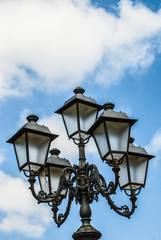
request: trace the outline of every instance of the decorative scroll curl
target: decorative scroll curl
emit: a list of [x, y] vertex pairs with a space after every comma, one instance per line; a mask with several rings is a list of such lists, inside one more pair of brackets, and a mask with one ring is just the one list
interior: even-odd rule
[[[36, 180], [36, 173], [29, 176], [30, 189], [34, 197], [37, 199], [38, 203], [48, 203], [52, 208], [53, 216], [54, 220], [58, 227], [64, 223], [68, 216], [70, 211], [72, 201], [73, 201], [75, 197], [76, 204], [78, 201], [81, 205], [82, 199], [82, 193], [86, 195], [90, 205], [94, 200], [98, 201], [99, 194], [106, 198], [107, 201], [111, 208], [120, 215], [129, 218], [134, 212], [136, 207], [135, 203], [137, 198], [134, 191], [130, 196], [130, 200], [132, 204], [131, 211], [128, 206], [124, 205], [118, 208], [111, 199], [110, 196], [115, 193], [117, 188], [119, 184], [119, 171], [120, 169], [118, 165], [114, 165], [112, 169], [114, 173], [115, 179], [114, 183], [112, 180], [108, 185], [103, 176], [99, 172], [96, 166], [93, 164], [89, 165], [88, 163], [80, 166], [75, 165], [72, 167], [68, 167], [63, 170], [60, 178], [59, 185], [57, 191], [51, 194], [46, 193], [40, 190], [38, 194], [36, 194], [34, 187]], [[62, 203], [63, 198], [61, 194], [62, 190], [68, 191], [68, 196], [67, 205], [64, 213], [58, 213], [59, 209], [58, 206]], [[73, 176], [68, 181], [66, 178], [66, 173], [67, 173]]]
[[70, 211], [72, 201], [73, 201], [75, 195], [75, 191], [72, 190], [74, 189], [69, 189], [68, 202], [66, 209], [64, 214], [60, 213], [59, 215], [58, 212], [59, 209], [58, 208], [59, 203], [57, 201], [53, 201], [52, 209], [53, 213], [53, 218], [58, 227], [60, 227], [60, 225], [62, 225], [68, 216]]

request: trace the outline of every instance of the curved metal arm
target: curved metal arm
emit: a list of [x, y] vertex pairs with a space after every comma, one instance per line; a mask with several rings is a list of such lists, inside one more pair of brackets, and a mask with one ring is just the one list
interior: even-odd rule
[[135, 204], [135, 203], [137, 199], [135, 195], [133, 194], [130, 198], [130, 200], [132, 204], [131, 210], [128, 209], [130, 208], [126, 205], [120, 206], [122, 207], [117, 207], [111, 199], [110, 196], [106, 196], [107, 201], [111, 208], [112, 209], [120, 215], [125, 217], [130, 218], [130, 217], [134, 212], [137, 207]]
[[103, 196], [112, 195], [110, 194], [115, 194], [115, 192], [119, 183], [119, 171], [120, 169], [118, 165], [115, 165], [112, 169], [115, 175], [115, 182], [111, 181], [108, 185], [108, 187], [105, 180], [101, 174], [99, 174], [99, 172], [97, 168], [94, 164], [91, 164], [89, 167], [89, 171], [91, 171], [91, 173], [89, 175], [90, 186], [91, 184], [93, 189], [94, 186], [95, 190], [96, 188], [95, 195], [98, 195], [100, 192]]
[[67, 206], [64, 214], [60, 213], [58, 216], [58, 204], [59, 206], [61, 202], [53, 201], [53, 205], [51, 211], [52, 209], [53, 215], [54, 220], [58, 227], [60, 227], [60, 225], [62, 225], [67, 218], [68, 217], [71, 206], [71, 204], [73, 200], [75, 195], [75, 191], [73, 189], [69, 189], [69, 193]]
[[51, 202], [52, 200], [51, 198], [49, 199], [46, 198], [46, 193], [42, 191], [38, 191], [40, 192], [37, 194], [36, 194], [34, 185], [36, 181], [35, 177], [37, 176], [35, 175], [30, 175], [28, 181], [30, 183], [30, 187], [28, 188], [31, 190], [33, 197], [39, 202], [37, 203], [41, 203], [45, 202], [43, 203]]
[[53, 201], [57, 199], [59, 199], [59, 197], [61, 193], [61, 191], [67, 189], [71, 186], [73, 186], [73, 177], [71, 181], [66, 179], [65, 174], [66, 172], [70, 173], [74, 173], [76, 176], [76, 172], [74, 168], [72, 167], [68, 167], [64, 169], [63, 169], [62, 173], [60, 177], [59, 185], [57, 191], [56, 191], [52, 194], [48, 194], [42, 191], [39, 191], [39, 192], [37, 195], [35, 191], [34, 185], [36, 181], [35, 177], [38, 175], [34, 174], [33, 174], [29, 176], [29, 180], [30, 185], [29, 189], [31, 190], [32, 194], [36, 200], [40, 203], [44, 202], [45, 203]]

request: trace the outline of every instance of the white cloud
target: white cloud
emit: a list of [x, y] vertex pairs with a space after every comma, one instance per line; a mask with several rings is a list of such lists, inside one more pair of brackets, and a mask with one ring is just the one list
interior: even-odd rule
[[77, 0], [20, 0], [0, 0], [0, 36], [1, 40], [0, 49], [0, 98], [12, 95], [19, 96], [26, 94], [35, 88], [52, 92], [73, 87], [81, 83], [89, 73], [94, 72], [95, 80], [98, 84], [102, 83], [108, 85], [117, 83], [121, 78], [126, 70], [134, 71], [145, 69], [154, 61], [156, 52], [160, 51], [160, 47], [159, 40], [161, 36], [161, 10], [155, 13], [141, 4], [134, 4], [129, 0], [122, 0], [116, 9], [118, 16], [107, 12], [103, 9], [92, 6], [89, 1], [85, 0], [81, 1]]
[[5, 154], [5, 149], [0, 149], [0, 164], [2, 164], [5, 160], [6, 159]]
[[21, 128], [26, 122], [27, 120], [26, 119], [29, 114], [30, 114], [30, 110], [29, 109], [25, 109], [21, 112], [20, 119], [17, 124], [17, 127]]
[[0, 188], [2, 193], [0, 199], [0, 210], [4, 212], [5, 216], [1, 218], [0, 225], [0, 230], [4, 232], [9, 232], [16, 231], [24, 234], [29, 237], [33, 237], [38, 238], [42, 236], [44, 232], [46, 227], [50, 222], [52, 218], [50, 214], [50, 208], [42, 204], [38, 205], [32, 195], [28, 188], [30, 184], [28, 184], [21, 179], [12, 177], [8, 175], [1, 171], [0, 172]]
[[161, 154], [161, 129], [158, 129], [152, 138], [150, 142], [147, 146], [145, 146], [146, 151], [147, 149], [148, 154], [151, 154], [156, 156], [155, 160], [153, 160], [153, 163], [155, 164], [153, 164], [155, 167], [158, 166], [159, 157]]

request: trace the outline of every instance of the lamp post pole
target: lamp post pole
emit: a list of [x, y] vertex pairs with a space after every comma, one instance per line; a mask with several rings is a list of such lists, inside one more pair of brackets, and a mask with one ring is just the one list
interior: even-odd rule
[[90, 221], [91, 221], [90, 216], [91, 218], [91, 210], [88, 198], [89, 198], [89, 194], [88, 190], [89, 188], [88, 183], [88, 179], [86, 163], [85, 152], [85, 146], [83, 140], [82, 142], [80, 141], [79, 145], [78, 143], [79, 151], [79, 165], [80, 169], [79, 174], [79, 182], [77, 186], [79, 188], [80, 194], [80, 215], [82, 223], [82, 225], [72, 236], [74, 240], [97, 240], [101, 237], [101, 233], [91, 226]]
[[[54, 148], [50, 152], [51, 156], [48, 157], [51, 142], [59, 135], [52, 134], [48, 128], [37, 123], [38, 117], [33, 114], [27, 117], [28, 122], [12, 137], [7, 141], [14, 145], [19, 170], [24, 172], [30, 184], [30, 189], [34, 198], [40, 203], [48, 203], [52, 210], [55, 223], [60, 227], [66, 220], [69, 215], [71, 204], [74, 200], [80, 204], [80, 214], [82, 225], [72, 236], [74, 240], [99, 240], [102, 234], [94, 228], [90, 223], [91, 219], [91, 210], [90, 205], [94, 201], [98, 201], [98, 194], [105, 198], [112, 209], [121, 216], [129, 218], [135, 212], [137, 196], [140, 192], [141, 188], [145, 186], [146, 179], [149, 160], [155, 156], [148, 155], [144, 148], [138, 147], [133, 144], [133, 140], [130, 136], [131, 132], [131, 128], [136, 121], [135, 119], [129, 119], [125, 113], [117, 112], [113, 110], [114, 104], [108, 102], [102, 106], [96, 103], [94, 99], [84, 96], [84, 89], [78, 86], [74, 91], [75, 95], [63, 104], [65, 105], [55, 112], [61, 114], [64, 122], [68, 137], [73, 140], [78, 147], [79, 151], [79, 164], [72, 166], [68, 159], [59, 157], [60, 150]], [[106, 166], [112, 167], [115, 180], [107, 183], [104, 177], [100, 174], [96, 165], [86, 162], [85, 151], [85, 146], [91, 137], [93, 137], [101, 159], [108, 164]], [[131, 208], [126, 205], [117, 207], [112, 199], [113, 194], [115, 194], [118, 187], [126, 193], [131, 203]], [[65, 198], [68, 198], [66, 208], [64, 213], [59, 213], [59, 206]], [[39, 192], [35, 192], [35, 184], [37, 177], [40, 188]], [[104, 111], [100, 114], [98, 112], [104, 108]]]

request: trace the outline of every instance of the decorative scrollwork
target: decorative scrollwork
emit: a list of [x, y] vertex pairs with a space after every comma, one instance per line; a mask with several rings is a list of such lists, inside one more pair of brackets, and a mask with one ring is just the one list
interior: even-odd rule
[[[127, 205], [124, 205], [118, 208], [112, 200], [111, 201], [110, 195], [114, 194], [118, 186], [119, 182], [119, 171], [120, 169], [118, 165], [114, 165], [112, 169], [114, 173], [115, 177], [115, 182], [111, 181], [108, 186], [103, 176], [99, 172], [97, 168], [94, 164], [88, 165], [90, 164], [86, 163], [82, 166], [75, 165], [72, 167], [68, 167], [63, 170], [60, 179], [57, 191], [51, 194], [46, 193], [40, 190], [37, 195], [34, 189], [34, 185], [36, 181], [36, 174], [29, 175], [30, 188], [34, 197], [38, 200], [38, 203], [43, 202], [48, 203], [52, 208], [53, 216], [54, 220], [58, 227], [60, 227], [68, 217], [72, 202], [75, 198], [76, 203], [82, 204], [82, 193], [86, 195], [89, 205], [94, 201], [92, 200], [98, 201], [99, 194], [106, 198], [107, 201], [111, 208], [120, 215], [129, 218], [135, 210], [136, 206], [135, 203], [137, 198], [135, 192], [131, 192], [130, 199], [132, 206], [131, 211]], [[58, 206], [62, 203], [63, 198], [61, 194], [62, 190], [68, 191], [68, 200], [66, 208], [64, 213], [58, 213], [59, 209]], [[70, 174], [71, 176], [69, 180], [66, 179], [66, 173]]]
[[52, 209], [53, 213], [54, 217], [53, 215], [54, 220], [58, 227], [59, 227], [63, 224], [67, 217], [68, 217], [71, 206], [71, 204], [73, 200], [75, 195], [75, 191], [72, 190], [74, 189], [69, 189], [69, 193], [68, 202], [65, 213], [64, 214], [60, 213], [57, 217], [58, 210], [59, 210], [57, 206], [58, 206], [57, 202], [55, 201], [53, 201], [53, 204]]
[[34, 198], [38, 200], [38, 203], [45, 202], [50, 202], [54, 200], [59, 199], [59, 197], [61, 194], [62, 190], [69, 189], [67, 188], [72, 188], [73, 184], [73, 181], [76, 181], [74, 180], [67, 180], [65, 176], [66, 172], [71, 174], [72, 173], [74, 172], [76, 176], [76, 171], [74, 167], [68, 167], [64, 169], [63, 169], [62, 173], [60, 177], [59, 185], [57, 191], [51, 194], [49, 193], [44, 193], [43, 191], [39, 191], [37, 195], [35, 191], [34, 185], [36, 181], [36, 179], [35, 179], [37, 175], [30, 175], [29, 177], [30, 189], [34, 197]]
[[112, 170], [114, 171], [115, 175], [115, 183], [111, 181], [108, 185], [108, 187], [105, 180], [101, 174], [99, 174], [99, 172], [97, 168], [94, 164], [91, 164], [88, 169], [89, 173], [89, 179], [90, 187], [91, 197], [89, 198], [93, 199], [92, 198], [96, 200], [98, 199], [98, 194], [101, 193], [101, 195], [105, 197], [105, 196], [113, 194], [115, 194], [115, 192], [119, 182], [119, 176], [118, 174], [120, 169], [119, 166], [114, 166]]
[[110, 196], [106, 196], [107, 201], [110, 206], [111, 210], [112, 209], [120, 215], [125, 217], [130, 218], [130, 217], [133, 213], [134, 212], [136, 207], [138, 207], [135, 204], [135, 203], [137, 199], [135, 196], [136, 195], [131, 196], [130, 200], [132, 204], [132, 207], [130, 211], [129, 208], [127, 205], [120, 206], [122, 207], [117, 207], [111, 199]]

